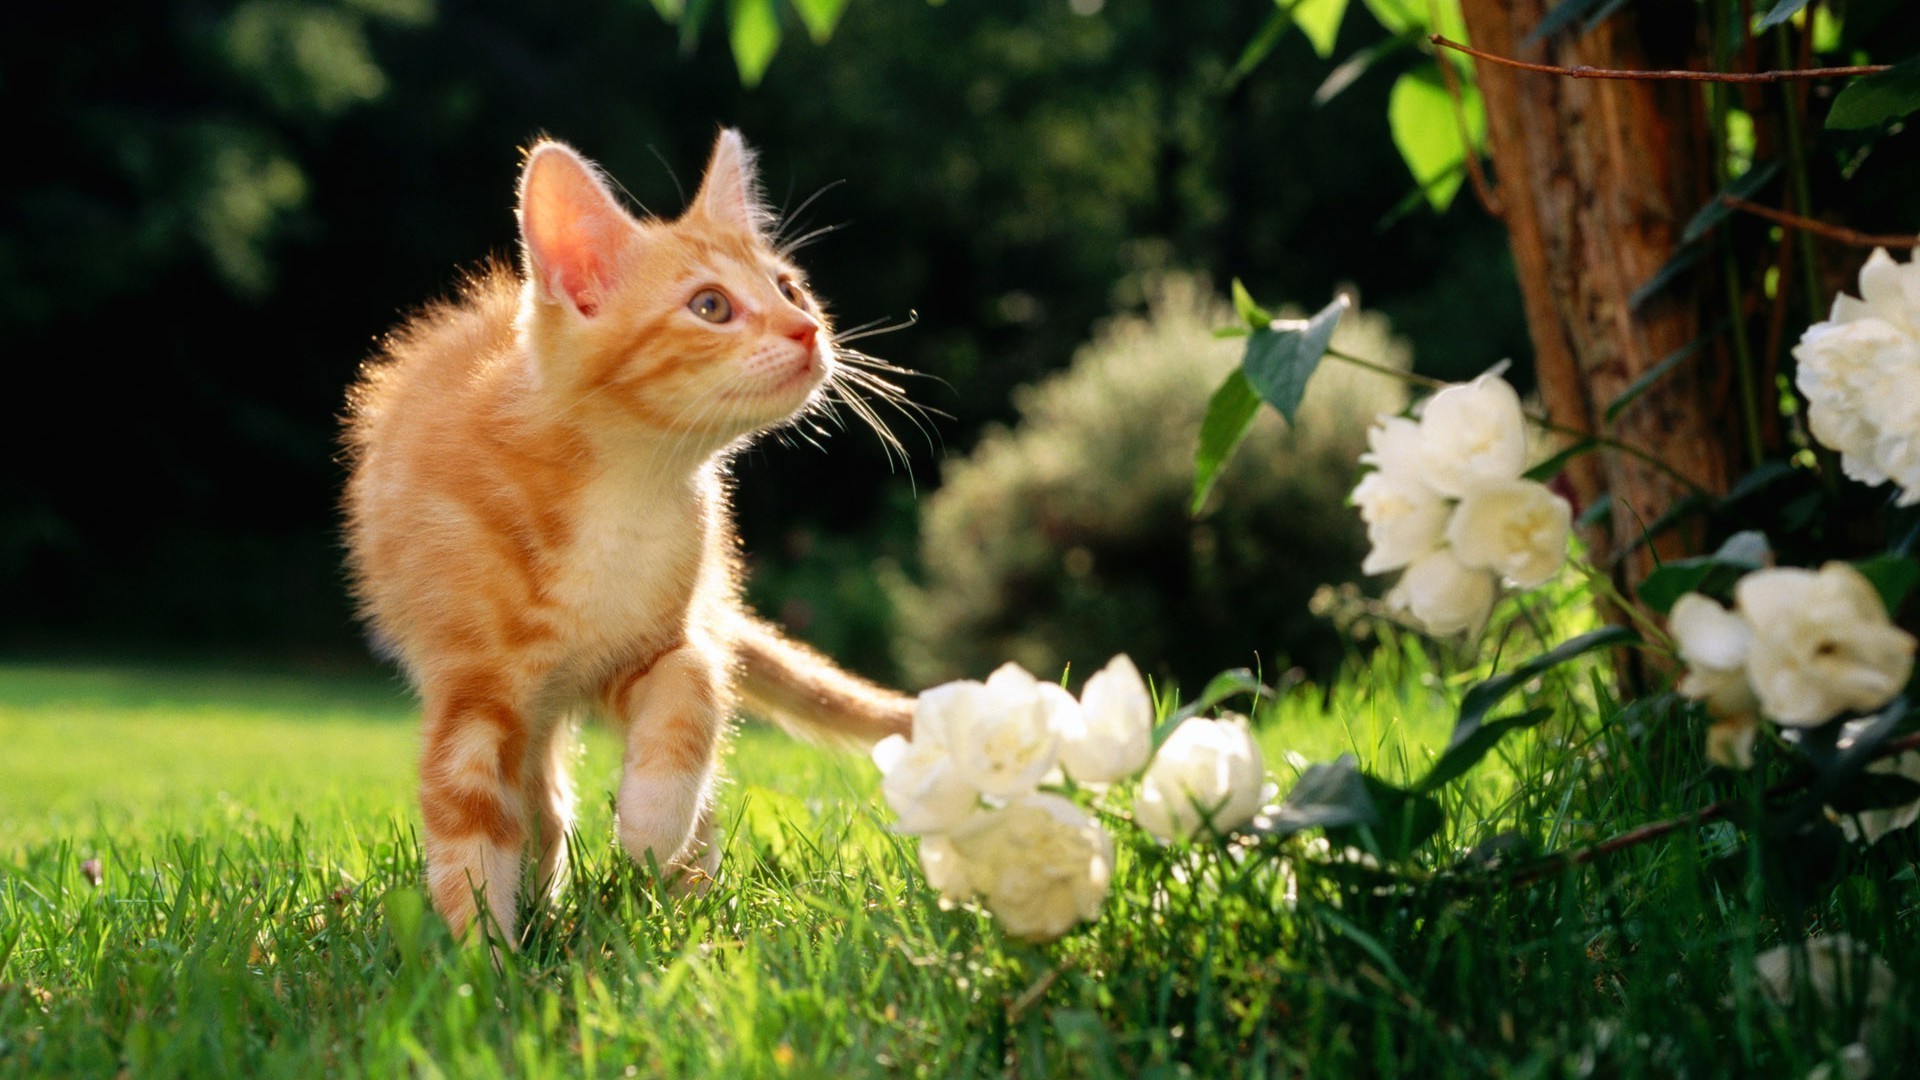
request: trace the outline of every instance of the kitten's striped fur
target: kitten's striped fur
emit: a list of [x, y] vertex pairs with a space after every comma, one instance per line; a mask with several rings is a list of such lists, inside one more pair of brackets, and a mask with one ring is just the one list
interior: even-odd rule
[[457, 300], [430, 308], [393, 331], [350, 392], [345, 442], [353, 468], [345, 499], [350, 562], [362, 610], [377, 636], [393, 646], [424, 702], [420, 796], [432, 900], [457, 931], [472, 923], [478, 894], [509, 943], [528, 845], [544, 888], [560, 884], [574, 799], [566, 773], [569, 716], [598, 709], [624, 730], [626, 749], [617, 802], [619, 840], [633, 858], [686, 873], [712, 872], [719, 854], [708, 841], [717, 751], [735, 703], [784, 722], [866, 742], [909, 727], [912, 701], [852, 677], [747, 613], [741, 603], [725, 470], [730, 454], [753, 435], [816, 408], [844, 364], [800, 274], [771, 243], [748, 150], [735, 131], [722, 131], [693, 204], [673, 222], [629, 216], [593, 166], [562, 144], [544, 140], [529, 152], [518, 187], [523, 273], [495, 267], [469, 280]]

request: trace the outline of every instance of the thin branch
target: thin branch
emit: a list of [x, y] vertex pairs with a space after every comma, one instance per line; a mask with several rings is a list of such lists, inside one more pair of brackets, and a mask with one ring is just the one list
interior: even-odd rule
[[1456, 126], [1464, 151], [1465, 166], [1473, 190], [1484, 211], [1497, 220], [1505, 219], [1504, 204], [1486, 176], [1478, 153], [1472, 144], [1468, 119], [1458, 81], [1458, 74], [1449, 62], [1442, 59], [1438, 64], [1442, 74], [1444, 85], [1449, 97]]
[[[1650, 466], [1697, 495], [1706, 496], [1712, 494], [1698, 483], [1680, 472], [1671, 464], [1640, 448], [1605, 435], [1557, 423], [1548, 418], [1523, 411], [1523, 419], [1547, 431], [1578, 440], [1588, 440], [1596, 447], [1611, 450], [1634, 458]], [[1436, 392], [1457, 384], [1389, 366], [1329, 348], [1324, 355], [1360, 368]]]
[[[1550, 856], [1502, 877], [1508, 885], [1527, 885], [1569, 869], [1593, 863], [1611, 854], [1650, 842], [1680, 830], [1698, 826], [1721, 818], [1747, 802], [1743, 797], [1714, 803], [1682, 816], [1646, 824], [1592, 846]], [[1803, 789], [1812, 784], [1818, 774], [1810, 772], [1772, 785], [1760, 796], [1765, 802]], [[1872, 757], [1879, 760], [1907, 750], [1920, 749], [1920, 732], [1886, 742]]]
[[1920, 245], [1920, 236], [1912, 234], [1870, 234], [1777, 209], [1729, 194], [1721, 194], [1718, 199], [1726, 205], [1790, 229], [1796, 229], [1847, 245], [1863, 247], [1880, 247], [1913, 248]]
[[1782, 70], [1746, 73], [1681, 70], [1635, 70], [1596, 68], [1584, 65], [1562, 66], [1526, 62], [1490, 53], [1451, 40], [1439, 34], [1431, 34], [1428, 39], [1434, 46], [1453, 49], [1492, 63], [1528, 71], [1578, 79], [1640, 80], [1645, 81], [1680, 81], [1761, 84], [1796, 80], [1838, 78], [1874, 74], [1888, 70], [1891, 65], [1862, 65], [1839, 67]]

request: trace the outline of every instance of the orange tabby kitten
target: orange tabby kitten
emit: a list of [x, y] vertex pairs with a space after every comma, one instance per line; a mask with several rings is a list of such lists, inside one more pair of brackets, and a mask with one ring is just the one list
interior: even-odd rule
[[477, 895], [509, 942], [527, 843], [535, 843], [537, 877], [549, 890], [560, 885], [574, 800], [566, 773], [568, 717], [585, 707], [605, 713], [624, 730], [625, 754], [617, 800], [618, 838], [631, 857], [667, 872], [712, 873], [719, 857], [710, 836], [717, 749], [736, 701], [759, 714], [866, 741], [909, 729], [912, 701], [851, 677], [747, 613], [740, 598], [725, 467], [748, 438], [808, 411], [840, 368], [825, 315], [771, 239], [748, 149], [735, 131], [720, 133], [701, 187], [684, 216], [672, 221], [631, 217], [593, 166], [565, 145], [544, 140], [528, 154], [518, 188], [523, 274], [496, 267], [470, 281], [457, 301], [432, 307], [392, 332], [350, 392], [345, 441], [353, 467], [345, 498], [351, 567], [365, 618], [397, 652], [424, 703], [420, 793], [430, 889], [436, 908], [460, 932], [475, 918]]

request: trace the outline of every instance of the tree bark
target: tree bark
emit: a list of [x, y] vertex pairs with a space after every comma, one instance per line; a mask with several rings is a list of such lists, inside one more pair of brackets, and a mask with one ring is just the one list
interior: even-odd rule
[[[1673, 255], [1686, 222], [1711, 194], [1708, 128], [1700, 88], [1688, 83], [1573, 79], [1478, 62], [1498, 208], [1509, 232], [1533, 344], [1538, 385], [1552, 420], [1572, 428], [1607, 435], [1657, 458], [1706, 493], [1723, 493], [1739, 455], [1739, 416], [1729, 409], [1725, 359], [1704, 348], [1607, 425], [1605, 409], [1642, 374], [1699, 337], [1703, 319], [1701, 274], [1688, 273], [1636, 309], [1629, 298]], [[1614, 14], [1590, 32], [1564, 32], [1547, 43], [1522, 50], [1521, 43], [1552, 6], [1550, 0], [1462, 0], [1462, 12], [1475, 47], [1505, 56], [1554, 64], [1636, 69], [1699, 66], [1692, 5], [1635, 5]], [[1698, 552], [1700, 517], [1694, 514], [1650, 534], [1690, 490], [1652, 465], [1615, 450], [1577, 458], [1567, 473], [1581, 507], [1610, 496], [1610, 522], [1585, 533], [1591, 559], [1612, 567], [1626, 596], [1658, 560]]]

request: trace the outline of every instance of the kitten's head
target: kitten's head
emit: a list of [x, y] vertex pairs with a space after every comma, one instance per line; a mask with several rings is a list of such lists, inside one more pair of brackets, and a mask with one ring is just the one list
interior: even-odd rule
[[538, 362], [543, 385], [557, 391], [556, 400], [617, 424], [721, 443], [786, 420], [808, 406], [837, 363], [826, 318], [798, 270], [776, 250], [769, 236], [770, 217], [760, 201], [751, 153], [735, 130], [723, 130], [716, 141], [702, 185], [682, 217], [671, 221], [635, 218], [624, 209], [597, 168], [564, 144], [544, 140], [530, 150], [520, 179], [518, 208], [525, 280], [518, 323]]

